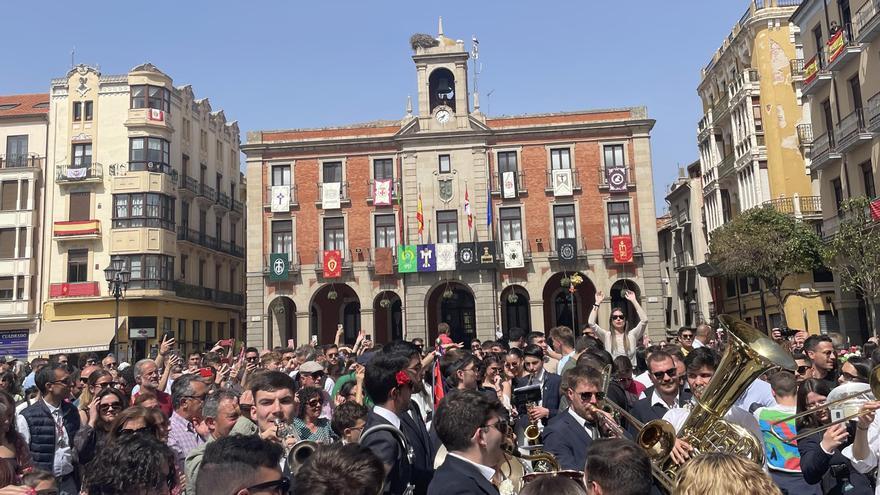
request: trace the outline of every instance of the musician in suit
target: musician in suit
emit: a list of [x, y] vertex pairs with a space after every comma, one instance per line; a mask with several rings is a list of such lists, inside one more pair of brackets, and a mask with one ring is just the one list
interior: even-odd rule
[[[412, 481], [414, 485], [414, 494], [419, 495], [424, 495], [433, 476], [434, 470], [433, 466], [434, 452], [431, 440], [420, 410], [416, 402], [411, 400], [408, 409], [400, 414], [401, 422], [400, 429], [413, 449], [412, 466]], [[383, 353], [402, 356], [408, 359], [407, 371], [411, 373], [416, 377], [421, 377], [423, 363], [419, 349], [409, 341], [397, 340], [383, 346]], [[421, 392], [424, 385], [422, 380], [418, 379], [413, 382], [413, 395]]]
[[527, 345], [523, 352], [524, 358], [524, 367], [528, 375], [514, 380], [514, 388], [537, 384], [541, 386], [541, 399], [540, 403], [526, 411], [524, 405], [519, 412], [520, 416], [517, 425], [518, 432], [530, 421], [541, 421], [544, 425], [550, 419], [556, 416], [559, 410], [561, 387], [561, 377], [553, 373], [546, 372], [543, 367], [544, 352], [537, 344]]
[[[648, 357], [649, 376], [653, 385], [645, 390], [645, 398], [638, 401], [634, 404], [630, 412], [638, 419], [644, 423], [657, 419], [661, 419], [669, 409], [676, 408], [690, 401], [691, 395], [681, 387], [675, 364], [671, 355], [659, 349]], [[634, 433], [634, 428], [630, 424], [630, 432]]]
[[495, 472], [494, 466], [499, 464], [503, 457], [502, 446], [507, 430], [507, 424], [503, 419], [503, 407], [497, 399], [470, 389], [452, 390], [443, 400], [435, 413], [433, 424], [439, 438], [447, 449], [448, 453], [443, 463], [436, 471], [428, 489], [428, 495], [455, 495], [474, 494], [497, 495], [498, 491], [491, 482]]
[[366, 367], [364, 379], [364, 388], [375, 404], [372, 411], [368, 414], [360, 441], [362, 445], [371, 449], [383, 463], [386, 473], [383, 494], [401, 495], [406, 491], [410, 482], [412, 467], [405, 448], [402, 448], [399, 438], [404, 438], [401, 432], [399, 436], [389, 431], [378, 431], [369, 434], [369, 429], [380, 424], [390, 426], [400, 432], [402, 421], [400, 415], [409, 411], [412, 389], [416, 378], [408, 371], [409, 359], [398, 354], [378, 353]]
[[588, 450], [593, 441], [599, 439], [599, 419], [596, 407], [602, 395], [603, 375], [592, 367], [578, 366], [566, 371], [564, 375], [565, 393], [569, 403], [569, 407], [549, 421], [542, 434], [544, 450], [554, 455], [562, 469], [583, 471]]

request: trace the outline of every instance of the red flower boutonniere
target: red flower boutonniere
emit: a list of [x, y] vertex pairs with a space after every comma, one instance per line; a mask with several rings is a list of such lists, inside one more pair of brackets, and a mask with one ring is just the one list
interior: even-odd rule
[[397, 385], [400, 386], [411, 384], [411, 380], [408, 374], [404, 371], [399, 371], [395, 374]]

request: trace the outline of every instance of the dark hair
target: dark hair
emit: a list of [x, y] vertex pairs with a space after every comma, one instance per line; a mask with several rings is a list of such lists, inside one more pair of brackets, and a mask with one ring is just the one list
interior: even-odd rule
[[511, 327], [508, 331], [508, 342], [517, 342], [525, 338], [526, 334], [525, 330], [519, 327]]
[[[100, 448], [95, 458], [84, 471], [83, 491], [91, 495], [122, 495], [134, 493], [145, 493], [160, 486], [176, 487], [178, 479], [175, 466], [175, 454], [166, 444], [149, 435], [135, 434], [130, 436], [124, 441], [114, 443], [113, 448]], [[163, 468], [168, 471], [163, 474]]]
[[389, 396], [392, 390], [398, 387], [396, 376], [397, 372], [404, 370], [409, 366], [409, 358], [394, 354], [376, 353], [376, 355], [366, 366], [363, 385], [365, 391], [375, 403], [380, 405], [388, 401]]
[[564, 391], [577, 386], [581, 382], [588, 382], [601, 390], [603, 380], [603, 376], [602, 372], [592, 367], [578, 365], [563, 372], [560, 389]]
[[[42, 482], [51, 482], [54, 486], [56, 480], [53, 474], [40, 469], [34, 469], [29, 472], [21, 476], [21, 486], [27, 486], [31, 488], [36, 488], [36, 486]], [[2, 486], [1, 482], [0, 486]]]
[[35, 376], [35, 383], [40, 393], [45, 394], [47, 390], [46, 387], [49, 383], [56, 380], [55, 373], [58, 370], [70, 373], [70, 369], [68, 365], [55, 362], [51, 362], [39, 370]]
[[856, 369], [858, 376], [857, 381], [861, 383], [868, 383], [872, 370], [872, 363], [870, 359], [861, 357], [851, 357], [846, 362], [852, 365]]
[[585, 353], [594, 356], [600, 360], [603, 364], [603, 368], [610, 365], [612, 368], [612, 372], [616, 372], [616, 367], [614, 364], [614, 359], [610, 353], [603, 349], [593, 348], [586, 351]]
[[684, 361], [687, 372], [695, 372], [704, 367], [708, 367], [715, 371], [720, 360], [717, 353], [707, 347], [700, 347], [690, 351]]
[[539, 331], [530, 331], [526, 336], [526, 340], [528, 344], [533, 344], [536, 339], [540, 338], [545, 336], [543, 332]]
[[354, 427], [357, 421], [361, 419], [366, 420], [369, 410], [364, 406], [354, 401], [347, 401], [337, 407], [333, 413], [330, 425], [332, 430], [337, 436], [342, 437], [345, 429]]
[[523, 350], [523, 356], [528, 357], [530, 356], [539, 360], [543, 361], [544, 355], [542, 348], [537, 345], [533, 344], [527, 344]]
[[460, 384], [457, 372], [466, 368], [469, 364], [473, 363], [476, 368], [479, 364], [477, 358], [468, 352], [463, 352], [455, 355], [448, 353], [445, 357], [451, 358], [445, 361], [441, 358], [441, 373], [450, 387], [456, 387]]
[[522, 360], [524, 356], [522, 350], [518, 348], [511, 348], [507, 350], [506, 354], [509, 355], [513, 355], [517, 357], [521, 360]]
[[873, 351], [871, 355], [871, 359], [872, 365], [876, 367], [878, 365], [880, 365], [880, 348], [878, 348]]
[[288, 389], [295, 394], [296, 386], [295, 380], [285, 373], [278, 371], [267, 371], [256, 375], [252, 376], [248, 384], [256, 402], [257, 391], [272, 392], [284, 389]]
[[771, 375], [768, 380], [773, 391], [778, 397], [790, 397], [796, 395], [798, 386], [795, 375], [791, 372], [786, 370], [781, 370]]
[[496, 353], [487, 353], [483, 358], [478, 364], [479, 372], [479, 381], [481, 382], [485, 380], [486, 372], [491, 365], [494, 364], [503, 365], [503, 356]]
[[283, 452], [282, 446], [253, 435], [231, 435], [216, 440], [206, 445], [202, 462], [196, 482], [196, 493], [212, 494], [219, 493], [232, 493], [257, 483], [259, 468], [279, 469], [279, 465]]
[[551, 493], [555, 495], [581, 495], [585, 494], [583, 485], [567, 477], [560, 475], [550, 473], [537, 477], [525, 484], [519, 492], [519, 495], [538, 495]]
[[615, 495], [642, 495], [651, 492], [652, 476], [651, 463], [645, 451], [630, 440], [613, 438], [615, 439], [600, 439], [593, 441], [587, 453], [585, 472], [586, 483], [596, 482], [603, 489], [603, 493], [607, 493]]
[[255, 347], [247, 347], [245, 350], [245, 354], [250, 353], [259, 353], [259, 350]]
[[443, 398], [434, 414], [433, 425], [438, 436], [449, 452], [467, 450], [471, 445], [471, 439], [474, 433], [478, 428], [486, 426], [486, 422], [494, 415], [502, 416], [503, 407], [497, 399], [476, 391], [467, 389], [455, 389]]
[[649, 354], [646, 360], [649, 370], [651, 363], [660, 362], [668, 360], [672, 360], [674, 364], [673, 356], [669, 353], [664, 350], [657, 349]]
[[631, 373], [633, 372], [633, 368], [632, 363], [627, 356], [620, 355], [615, 357], [613, 361], [613, 366], [616, 372], [623, 372], [625, 371]]
[[16, 473], [12, 463], [5, 458], [0, 457], [0, 488], [3, 488], [7, 486], [12, 486], [16, 481]]
[[0, 391], [0, 420], [4, 420], [7, 415], [9, 420], [9, 426], [4, 435], [7, 443], [12, 446], [17, 465], [22, 469], [31, 464], [30, 452], [29, 447], [24, 438], [17, 430], [17, 425], [15, 417], [15, 402], [12, 396], [6, 392]]
[[692, 335], [693, 334], [696, 332], [694, 330], [688, 327], [680, 327], [677, 332], [677, 336], [680, 337], [686, 331], [691, 331]]
[[382, 462], [370, 449], [359, 444], [320, 445], [297, 472], [295, 478], [296, 493], [307, 493], [311, 495], [333, 495], [337, 494], [358, 495], [374, 495], [381, 491], [385, 476], [385, 471]]
[[829, 336], [820, 334], [814, 334], [816, 335], [811, 335], [804, 341], [803, 348], [805, 352], [809, 352], [814, 351], [820, 342], [827, 342], [833, 344], [832, 340]]
[[307, 403], [317, 396], [321, 401], [322, 406], [324, 402], [323, 389], [313, 386], [301, 388], [297, 393], [299, 401], [298, 409], [295, 416], [304, 420]]
[[450, 330], [450, 326], [446, 323], [444, 322], [439, 324], [438, 324], [437, 328], [438, 332], [438, 334], [448, 334]]
[[[100, 390], [95, 397], [99, 402], [105, 397], [109, 395], [115, 396], [120, 401], [120, 408], [119, 412], [121, 412], [128, 407], [128, 402], [125, 394], [121, 391], [111, 387]], [[100, 430], [109, 431], [112, 425], [112, 424], [105, 421], [99, 412], [96, 422], [95, 428]]]
[[575, 351], [579, 353], [591, 348], [597, 348], [604, 349], [604, 345], [601, 340], [598, 339], [589, 335], [581, 335], [576, 339], [574, 347]]
[[411, 342], [403, 340], [396, 340], [384, 345], [381, 351], [386, 354], [398, 354], [410, 359], [414, 356], [419, 355], [420, 357], [420, 352], [417, 346]]
[[80, 410], [88, 411], [90, 402], [94, 398], [91, 392], [91, 388], [95, 386], [100, 378], [109, 377], [114, 377], [110, 372], [104, 369], [95, 369], [88, 377], [86, 387], [83, 388], [79, 398], [80, 406], [79, 405]]
[[[148, 408], [138, 405], [134, 405], [122, 411], [116, 418], [111, 425], [108, 435], [108, 442], [113, 442], [119, 439], [129, 438], [120, 434], [123, 427], [127, 421], [135, 419], [143, 419], [145, 425], [150, 431], [155, 438], [160, 439], [164, 436], [164, 430], [168, 424], [168, 420], [160, 410]], [[123, 439], [120, 443], [124, 443]]]
[[211, 351], [204, 353], [203, 360], [203, 365], [208, 366], [215, 364], [221, 364], [222, 359], [219, 353]]
[[[811, 392], [827, 397], [831, 390], [827, 381], [811, 378], [802, 382], [798, 388], [797, 397], [797, 414], [808, 410], [807, 399], [807, 395]], [[798, 419], [796, 425], [796, 429], [800, 431], [809, 428], [813, 428], [819, 426], [818, 421], [815, 414], [808, 414], [803, 417]]]
[[9, 386], [9, 387], [6, 391], [12, 395], [20, 394], [17, 378], [15, 374], [11, 371], [7, 371], [0, 373], [0, 380], [5, 379]]
[[868, 341], [863, 345], [862, 350], [862, 356], [867, 357], [871, 356], [878, 347], [876, 343], [872, 341]]

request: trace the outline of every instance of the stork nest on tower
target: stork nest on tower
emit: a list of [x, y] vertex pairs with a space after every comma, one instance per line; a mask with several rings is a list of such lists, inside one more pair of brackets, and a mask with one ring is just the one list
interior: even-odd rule
[[435, 47], [439, 45], [439, 41], [431, 35], [427, 34], [419, 33], [411, 35], [410, 42], [413, 51], [420, 47], [424, 49]]

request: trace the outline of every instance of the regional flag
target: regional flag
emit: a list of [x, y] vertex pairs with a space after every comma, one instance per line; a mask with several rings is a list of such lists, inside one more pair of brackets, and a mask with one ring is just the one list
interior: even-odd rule
[[416, 218], [418, 226], [418, 234], [420, 239], [422, 238], [424, 227], [424, 222], [422, 202], [421, 195], [419, 191], [417, 205]]
[[341, 277], [342, 265], [342, 253], [338, 250], [325, 250], [323, 253], [323, 274], [324, 278], [337, 278]]
[[872, 220], [876, 221], [880, 221], [880, 197], [870, 203], [870, 208]]
[[422, 244], [417, 246], [417, 268], [418, 272], [435, 272], [437, 269], [437, 262], [434, 244]]
[[469, 231], [471, 231], [473, 227], [473, 217], [470, 205], [469, 198], [469, 193], [467, 187], [466, 190], [464, 204], [464, 210], [466, 217], [467, 215], [468, 227]]
[[398, 245], [398, 273], [413, 273], [417, 271], [416, 245]]

